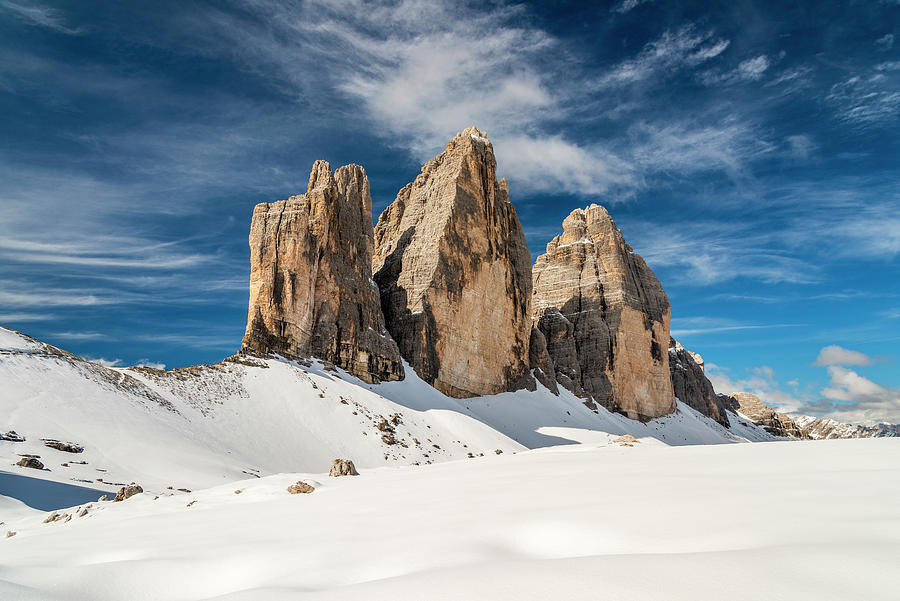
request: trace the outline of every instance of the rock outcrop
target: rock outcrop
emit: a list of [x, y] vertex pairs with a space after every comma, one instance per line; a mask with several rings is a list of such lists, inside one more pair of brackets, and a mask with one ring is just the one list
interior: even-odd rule
[[332, 462], [329, 473], [329, 476], [333, 477], [350, 476], [354, 476], [359, 475], [352, 460], [346, 459], [336, 459]]
[[547, 246], [547, 253], [538, 257], [533, 272], [534, 290], [532, 311], [535, 324], [545, 337], [549, 356], [554, 366], [556, 381], [575, 393], [634, 419], [647, 420], [673, 412], [675, 404], [666, 346], [669, 342], [670, 304], [661, 284], [640, 256], [634, 254], [604, 207], [594, 204], [585, 209], [574, 210], [563, 222], [563, 234], [554, 238]]
[[144, 492], [142, 487], [138, 485], [132, 483], [132, 484], [120, 488], [113, 500], [115, 502], [120, 502], [125, 500], [133, 496]]
[[326, 161], [315, 161], [306, 193], [279, 202], [258, 204], [254, 209], [250, 235], [251, 261], [250, 296], [247, 327], [242, 346], [242, 352], [262, 354], [276, 353], [289, 357], [317, 357], [338, 366], [370, 383], [404, 378], [399, 349], [386, 331], [377, 290], [371, 278], [374, 230], [372, 224], [370, 188], [365, 171], [359, 165], [347, 165], [333, 172]]
[[34, 469], [43, 470], [45, 465], [36, 457], [32, 456], [25, 456], [16, 463], [17, 467], [18, 466]]
[[777, 436], [804, 439], [810, 438], [789, 416], [777, 412], [762, 401], [758, 396], [745, 392], [736, 392], [729, 395], [719, 395], [720, 399], [728, 410], [739, 413], [765, 429], [769, 433]]
[[382, 306], [388, 330], [399, 345], [400, 352], [422, 379], [442, 392], [458, 398], [491, 394], [535, 385], [529, 371], [531, 258], [515, 209], [510, 202], [506, 180], [496, 181], [496, 163], [491, 144], [484, 133], [471, 126], [451, 140], [441, 154], [425, 163], [417, 179], [400, 190], [394, 202], [382, 213], [375, 229], [374, 278], [380, 289]]
[[670, 339], [669, 352], [669, 365], [674, 394], [680, 400], [704, 415], [727, 427], [730, 425], [727, 415], [725, 405], [716, 393], [711, 382], [705, 375], [703, 359], [700, 355], [687, 350], [674, 339]]

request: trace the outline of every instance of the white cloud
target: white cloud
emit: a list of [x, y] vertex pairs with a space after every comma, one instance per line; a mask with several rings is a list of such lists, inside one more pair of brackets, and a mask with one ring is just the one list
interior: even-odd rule
[[857, 351], [849, 350], [837, 345], [832, 345], [822, 348], [814, 364], [818, 366], [847, 365], [864, 366], [873, 364], [873, 359], [867, 355]]
[[[897, 89], [897, 80], [880, 73], [871, 75], [856, 75], [832, 86], [826, 99], [836, 107], [838, 118], [846, 122], [854, 123], [863, 127], [877, 125], [896, 120], [900, 114], [900, 93]], [[886, 66], [890, 63], [883, 63], [883, 71], [890, 71]]]
[[874, 44], [878, 50], [883, 51], [889, 50], [893, 47], [894, 43], [894, 34], [889, 33], [875, 40]]
[[804, 405], [804, 400], [795, 395], [781, 390], [775, 371], [769, 366], [756, 367], [749, 370], [744, 378], [734, 379], [729, 375], [728, 370], [716, 365], [707, 362], [705, 366], [705, 374], [712, 384], [717, 393], [728, 394], [735, 392], [749, 392], [756, 395], [767, 405], [780, 412], [790, 413], [794, 412]]
[[[772, 60], [767, 55], [761, 55], [740, 62], [734, 69], [727, 71], [708, 70], [698, 75], [698, 79], [705, 85], [727, 85], [741, 82], [756, 81], [760, 80], [772, 64]], [[782, 75], [779, 82], [788, 80]]]
[[687, 25], [675, 31], [667, 30], [656, 40], [647, 44], [635, 58], [621, 62], [601, 77], [597, 82], [600, 87], [613, 87], [632, 84], [646, 80], [657, 75], [665, 75], [681, 69], [694, 67], [718, 56], [728, 48], [731, 41], [717, 38], [710, 31], [700, 32], [692, 25]]
[[33, 313], [17, 312], [15, 313], [0, 313], [0, 325], [18, 322], [24, 322], [47, 321], [55, 319], [56, 316], [51, 314], [41, 314]]
[[163, 370], [166, 369], [166, 364], [158, 362], [154, 362], [148, 359], [144, 358], [138, 360], [134, 365], [138, 367], [147, 367], [159, 370]]
[[655, 0], [624, 0], [612, 9], [612, 11], [618, 13], [623, 14], [628, 12], [640, 5], [654, 1]]
[[98, 332], [58, 332], [50, 335], [51, 337], [69, 340], [93, 340], [106, 338], [106, 335]]
[[832, 364], [828, 369], [830, 384], [822, 389], [823, 399], [815, 403], [811, 408], [826, 412], [827, 417], [851, 423], [870, 424], [881, 422], [900, 423], [900, 389], [892, 389], [876, 383], [847, 368]]
[[785, 137], [789, 147], [789, 151], [790, 155], [799, 160], [808, 160], [811, 156], [818, 148], [814, 141], [807, 135], [803, 134], [798, 134]]
[[119, 367], [123, 366], [123, 363], [121, 359], [108, 360], [104, 358], [89, 358], [85, 357], [86, 360], [92, 363], [94, 363], [108, 368]]
[[64, 16], [62, 12], [56, 9], [42, 6], [38, 4], [34, 4], [26, 5], [6, 0], [0, 1], [0, 7], [1, 7], [13, 13], [16, 17], [30, 25], [44, 27], [69, 35], [76, 35], [82, 32], [80, 29], [73, 29], [66, 26]]

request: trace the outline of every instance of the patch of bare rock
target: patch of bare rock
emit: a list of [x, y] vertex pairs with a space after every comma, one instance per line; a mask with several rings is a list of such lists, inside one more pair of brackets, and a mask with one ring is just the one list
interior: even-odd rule
[[299, 481], [287, 487], [287, 492], [291, 494], [308, 494], [314, 492], [315, 488], [309, 484], [303, 481]]
[[54, 439], [42, 439], [45, 446], [61, 451], [71, 453], [80, 453], [84, 451], [83, 446], [70, 442], [64, 442]]
[[16, 464], [18, 466], [34, 469], [43, 470], [45, 465], [35, 456], [25, 456], [20, 459]]
[[336, 459], [332, 462], [329, 473], [329, 476], [333, 477], [350, 476], [354, 476], [359, 475], [354, 465], [352, 460], [346, 459]]
[[134, 484], [130, 484], [120, 488], [113, 500], [114, 502], [118, 502], [123, 501], [137, 494], [144, 492], [142, 486]]

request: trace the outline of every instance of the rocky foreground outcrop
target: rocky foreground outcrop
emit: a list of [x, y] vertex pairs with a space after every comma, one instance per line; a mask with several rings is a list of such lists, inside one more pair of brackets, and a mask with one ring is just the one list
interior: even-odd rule
[[529, 369], [531, 274], [530, 254], [504, 179], [498, 182], [493, 148], [485, 133], [471, 126], [451, 140], [440, 155], [426, 162], [417, 178], [399, 191], [395, 201], [380, 216], [375, 232], [374, 278], [379, 287], [386, 324], [401, 353], [421, 378], [447, 395], [459, 398], [498, 393], [534, 385]]
[[687, 350], [674, 339], [670, 339], [668, 352], [669, 356], [669, 365], [674, 394], [680, 400], [704, 415], [727, 427], [730, 425], [724, 402], [717, 395], [711, 382], [705, 375], [703, 359], [700, 355]]
[[259, 204], [254, 209], [249, 240], [251, 251], [250, 298], [247, 327], [241, 351], [262, 354], [276, 353], [289, 357], [316, 357], [332, 363], [370, 383], [402, 379], [404, 375], [399, 349], [386, 330], [376, 287], [372, 280], [373, 231], [369, 182], [363, 167], [349, 164], [333, 172], [326, 161], [315, 161], [306, 193], [276, 202]]
[[789, 416], [777, 412], [766, 404], [756, 395], [746, 392], [735, 392], [728, 395], [719, 395], [719, 398], [728, 410], [741, 414], [774, 435], [778, 436], [802, 439], [810, 438]]
[[667, 348], [669, 343], [670, 307], [668, 299], [659, 281], [640, 256], [628, 244], [604, 207], [593, 204], [586, 209], [573, 211], [563, 222], [563, 232], [547, 245], [546, 253], [538, 258], [533, 270], [534, 292], [532, 306], [534, 322], [545, 338], [547, 349], [557, 382], [577, 394], [634, 419], [647, 420], [673, 412], [675, 405]]

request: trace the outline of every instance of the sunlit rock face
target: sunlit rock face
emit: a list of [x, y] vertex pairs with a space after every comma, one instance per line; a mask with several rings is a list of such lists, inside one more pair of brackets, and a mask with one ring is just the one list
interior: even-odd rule
[[670, 304], [661, 284], [643, 260], [627, 243], [604, 207], [593, 204], [587, 208], [573, 211], [563, 222], [563, 233], [552, 240], [533, 268], [534, 290], [532, 308], [534, 322], [544, 335], [557, 382], [575, 393], [634, 419], [646, 420], [673, 412], [675, 405], [667, 349], [669, 341]]
[[249, 240], [251, 252], [250, 297], [247, 328], [242, 345], [242, 351], [262, 354], [277, 353], [289, 357], [315, 357], [332, 363], [370, 383], [402, 379], [404, 374], [398, 347], [385, 328], [377, 288], [371, 278], [374, 230], [372, 223], [370, 185], [364, 169], [357, 165], [347, 165], [333, 172], [326, 161], [315, 161], [306, 193], [276, 202], [259, 204], [254, 209]]
[[497, 181], [493, 148], [485, 133], [471, 126], [452, 139], [440, 155], [426, 162], [417, 178], [399, 191], [395, 201], [381, 214], [375, 232], [374, 278], [379, 287], [386, 323], [402, 354], [420, 377], [442, 392], [458, 398], [497, 393], [535, 385], [529, 369], [531, 274], [530, 254], [505, 180]]

